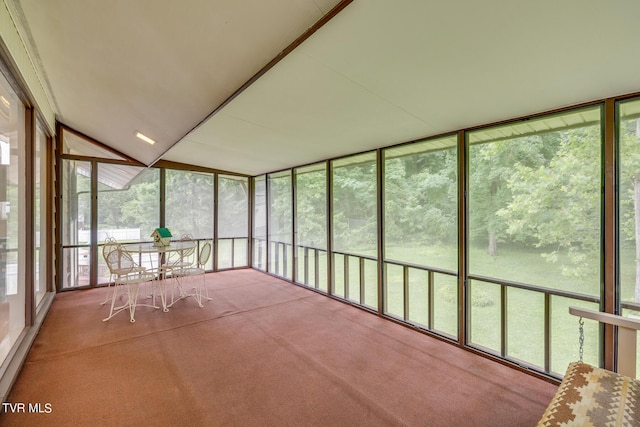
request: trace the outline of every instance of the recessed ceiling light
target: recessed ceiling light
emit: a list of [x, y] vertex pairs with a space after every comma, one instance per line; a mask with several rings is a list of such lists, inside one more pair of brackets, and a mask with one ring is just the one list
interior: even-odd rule
[[136, 137], [146, 142], [151, 145], [155, 144], [156, 141], [149, 137], [145, 135], [140, 132], [136, 132]]

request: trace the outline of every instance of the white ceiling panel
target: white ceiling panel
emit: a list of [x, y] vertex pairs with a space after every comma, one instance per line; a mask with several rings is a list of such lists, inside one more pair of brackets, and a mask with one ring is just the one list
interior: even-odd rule
[[[488, 0], [482, 2], [419, 0], [354, 0], [302, 44], [222, 108], [215, 110], [268, 62], [330, 11], [339, 0], [208, 1], [186, 0], [181, 2], [70, 0], [49, 1], [21, 0], [20, 4], [57, 105], [60, 121], [145, 163], [163, 159], [254, 175], [412, 140], [590, 101], [640, 91], [640, 27], [636, 22], [640, 9], [638, 0], [542, 0], [531, 2]], [[132, 137], [136, 129], [160, 141], [152, 148]]]
[[[60, 121], [144, 163], [151, 163], [203, 119], [272, 59], [322, 17], [339, 0], [275, 0], [217, 1], [185, 0], [172, 2], [149, 0], [110, 1], [94, 0], [57, 0], [53, 1], [15, 0], [34, 43], [32, 50], [42, 65], [42, 73], [51, 86]], [[151, 147], [133, 137], [138, 130], [158, 141]]]
[[[236, 170], [254, 174], [286, 167], [290, 167], [382, 146], [395, 138], [409, 139], [434, 132], [433, 128], [342, 75], [327, 68], [310, 57], [293, 53], [240, 95], [221, 112], [210, 119], [164, 156], [168, 160], [186, 162], [190, 155], [188, 149], [189, 141], [197, 141], [200, 151], [203, 145], [220, 148], [230, 144], [237, 150], [245, 147], [245, 155], [234, 162]], [[214, 159], [199, 159], [196, 164], [229, 170], [229, 164], [224, 157]], [[254, 168], [249, 168], [247, 163], [255, 158], [259, 161]], [[287, 69], [286, 74], [279, 71], [281, 67]]]
[[245, 159], [257, 156], [265, 161], [245, 167], [245, 172], [255, 174], [466, 128], [640, 90], [639, 26], [633, 23], [640, 10], [640, 2], [625, 0], [611, 2], [571, 0], [561, 1], [545, 0], [525, 4], [504, 0], [480, 2], [443, 2], [412, 0], [397, 2], [366, 0], [352, 3], [259, 80], [167, 154], [166, 159], [184, 160], [191, 140], [212, 147], [231, 143], [237, 147], [246, 146]]

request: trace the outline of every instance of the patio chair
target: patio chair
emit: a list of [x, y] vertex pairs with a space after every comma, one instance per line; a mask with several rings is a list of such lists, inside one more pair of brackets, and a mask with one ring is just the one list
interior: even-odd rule
[[[154, 281], [155, 275], [149, 272], [143, 267], [139, 266], [133, 259], [130, 253], [123, 246], [118, 246], [115, 250], [111, 250], [106, 256], [106, 260], [110, 270], [115, 276], [114, 285], [109, 316], [102, 321], [107, 321], [120, 312], [128, 309], [130, 314], [130, 322], [135, 322], [135, 311], [138, 304], [137, 301], [140, 284]], [[119, 306], [115, 305], [119, 292], [122, 288], [126, 289], [127, 301], [123, 304]], [[151, 307], [156, 308], [160, 308], [155, 306], [155, 296], [154, 303]]]
[[[104, 301], [99, 304], [104, 305], [111, 299], [110, 294], [110, 290], [114, 285], [114, 279], [123, 272], [118, 271], [118, 267], [111, 265], [107, 260], [108, 256], [112, 251], [117, 250], [121, 246], [114, 237], [107, 237], [104, 242], [102, 249], [102, 254], [104, 259], [106, 263], [110, 274], [109, 279], [107, 286], [107, 292]], [[144, 269], [142, 267], [138, 267], [139, 271]]]
[[206, 281], [205, 276], [206, 270], [205, 268], [211, 254], [211, 243], [206, 242], [202, 247], [198, 255], [197, 264], [196, 266], [188, 267], [174, 270], [173, 274], [178, 278], [184, 278], [191, 277], [194, 281], [196, 276], [202, 276], [202, 281], [196, 285], [194, 282], [195, 293], [193, 295], [200, 307], [203, 307], [202, 300], [204, 298], [211, 301], [211, 299], [208, 294], [208, 290], [206, 286]]
[[112, 286], [114, 277], [118, 274], [112, 270], [111, 267], [107, 261], [108, 254], [119, 247], [119, 244], [116, 239], [111, 237], [107, 237], [104, 242], [102, 249], [102, 254], [105, 261], [109, 270], [109, 280], [107, 286], [107, 292], [104, 301], [99, 304], [102, 305], [106, 304], [110, 299], [110, 289]]
[[188, 234], [183, 234], [179, 240], [183, 242], [192, 242], [194, 247], [180, 251], [170, 252], [167, 255], [166, 260], [162, 263], [161, 268], [165, 273], [170, 273], [174, 269], [189, 267], [194, 263], [192, 258], [195, 251], [195, 243], [192, 236]]

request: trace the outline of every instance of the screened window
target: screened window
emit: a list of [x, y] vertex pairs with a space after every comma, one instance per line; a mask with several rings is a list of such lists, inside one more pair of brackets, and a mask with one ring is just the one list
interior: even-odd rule
[[[97, 210], [98, 230], [98, 244], [102, 243], [108, 237], [114, 238], [120, 243], [139, 241], [151, 241], [151, 234], [160, 224], [159, 169], [103, 163], [98, 163], [98, 206]], [[108, 281], [110, 275], [100, 251], [102, 247], [98, 247], [98, 283], [104, 283]], [[145, 258], [137, 261], [146, 266], [151, 266], [151, 261]]]
[[249, 214], [248, 207], [249, 195], [247, 178], [221, 175], [218, 178], [218, 269], [247, 266]]
[[296, 270], [296, 282], [328, 292], [327, 261], [327, 178], [326, 163], [319, 164], [295, 169], [296, 209], [295, 215], [296, 221], [296, 251], [297, 255]]
[[254, 190], [252, 226], [252, 232], [253, 246], [252, 251], [253, 255], [252, 266], [257, 269], [265, 271], [267, 267], [267, 231], [266, 222], [267, 218], [266, 201], [266, 175], [253, 178]]
[[332, 232], [334, 264], [334, 294], [361, 304], [376, 307], [378, 298], [377, 283], [377, 176], [376, 153], [372, 152], [332, 161]]
[[212, 239], [214, 232], [213, 223], [214, 213], [214, 174], [197, 172], [167, 169], [165, 173], [165, 225], [169, 229], [176, 239], [185, 234], [189, 234], [195, 239]]
[[91, 264], [90, 250], [91, 226], [91, 200], [92, 196], [91, 183], [92, 166], [90, 162], [63, 159], [61, 164], [62, 174], [61, 208], [62, 220], [62, 269], [61, 274], [62, 288], [69, 288], [89, 285]]
[[292, 231], [292, 204], [291, 171], [277, 173], [268, 175], [269, 195], [268, 215], [269, 257], [269, 272], [290, 279], [292, 278], [293, 264]]
[[387, 273], [385, 288], [386, 313], [426, 328], [439, 331], [452, 336], [457, 336], [458, 322], [457, 314], [458, 294], [457, 280], [458, 244], [457, 199], [458, 195], [457, 164], [457, 136], [404, 145], [384, 150], [385, 269]]
[[[619, 188], [619, 254], [618, 261], [619, 265], [620, 297], [623, 315], [636, 318], [640, 316], [640, 100], [635, 99], [618, 104], [618, 145], [620, 164], [618, 176]], [[640, 372], [640, 358], [638, 358], [637, 372]]]
[[[563, 373], [568, 363], [577, 359], [577, 320], [568, 314], [568, 305], [584, 306], [597, 310], [600, 291], [601, 251], [601, 159], [602, 135], [599, 106], [468, 133], [469, 153], [468, 261], [469, 267], [468, 310], [470, 343], [508, 358]], [[597, 363], [598, 334], [595, 327], [588, 336], [584, 359]], [[553, 335], [545, 338], [545, 321], [550, 322]], [[554, 290], [574, 294], [576, 298], [567, 298], [554, 294]], [[550, 353], [545, 351], [545, 339], [551, 340]]]

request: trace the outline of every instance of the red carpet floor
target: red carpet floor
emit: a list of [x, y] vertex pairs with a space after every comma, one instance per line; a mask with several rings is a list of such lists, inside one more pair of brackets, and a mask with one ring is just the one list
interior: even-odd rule
[[5, 413], [0, 416], [0, 425], [14, 426], [358, 426], [534, 426], [558, 387], [549, 383], [350, 306], [254, 270], [241, 270], [206, 275], [211, 300], [200, 309], [192, 298], [178, 302], [168, 313], [141, 306], [136, 313], [136, 322], [131, 325], [125, 312], [104, 323], [109, 308], [98, 304], [106, 297], [104, 288], [58, 294], [9, 398], [9, 403], [40, 404], [43, 413]]

